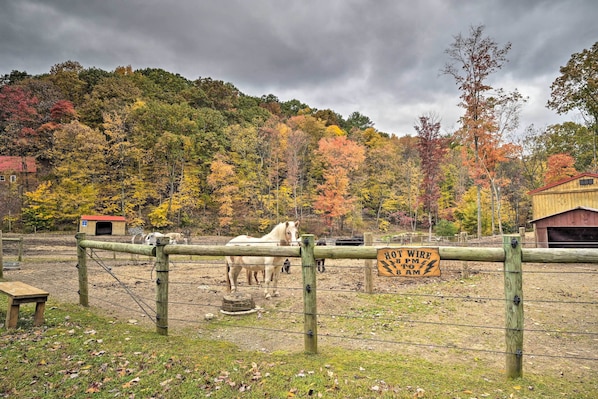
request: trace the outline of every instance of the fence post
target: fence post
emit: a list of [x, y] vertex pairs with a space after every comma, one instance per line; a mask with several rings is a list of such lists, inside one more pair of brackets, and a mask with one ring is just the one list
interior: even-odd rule
[[519, 234], [521, 237], [521, 246], [522, 248], [525, 247], [526, 239], [526, 231], [525, 227], [519, 227]]
[[19, 243], [18, 254], [18, 261], [21, 262], [23, 261], [23, 237], [20, 237]]
[[77, 233], [75, 237], [77, 241], [77, 255], [78, 261], [77, 266], [78, 270], [79, 290], [79, 302], [81, 306], [87, 307], [89, 306], [88, 299], [88, 279], [86, 261], [86, 249], [81, 246], [80, 242], [85, 239], [86, 235], [85, 233]]
[[3, 253], [2, 236], [2, 232], [0, 229], [0, 278], [4, 279], [3, 278]]
[[[373, 260], [367, 258], [364, 262], [365, 284], [365, 292], [369, 294], [373, 293], [373, 277], [372, 272]], [[373, 237], [371, 232], [366, 232], [368, 233], [364, 233], [364, 246], [372, 246], [373, 242]]]
[[313, 354], [317, 354], [317, 311], [316, 288], [316, 269], [314, 253], [314, 235], [310, 234], [304, 234], [302, 238], [301, 258], [302, 262], [302, 272], [304, 292], [304, 340], [305, 352]]
[[520, 235], [503, 235], [503, 247], [505, 252], [504, 271], [505, 311], [505, 329], [506, 351], [506, 374], [508, 378], [518, 378], [522, 377], [523, 340], [523, 325], [524, 321], [523, 306], [522, 279], [522, 255], [520, 239]]
[[164, 253], [164, 246], [169, 243], [170, 239], [167, 237], [158, 237], [156, 244], [156, 330], [159, 335], [168, 335], [168, 307], [169, 267], [169, 259], [168, 254]]

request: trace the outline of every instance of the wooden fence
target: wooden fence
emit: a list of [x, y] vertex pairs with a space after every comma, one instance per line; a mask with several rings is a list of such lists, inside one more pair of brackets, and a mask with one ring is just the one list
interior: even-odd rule
[[14, 238], [2, 237], [2, 231], [0, 231], [0, 278], [3, 278], [4, 261], [3, 258], [3, 242], [7, 241], [14, 242], [18, 242], [18, 250], [17, 261], [20, 262], [23, 260], [23, 241], [22, 237]]
[[[156, 327], [158, 334], [168, 335], [169, 255], [228, 256], [271, 256], [301, 259], [304, 307], [304, 340], [305, 352], [317, 354], [318, 326], [316, 272], [316, 258], [337, 259], [364, 259], [364, 284], [366, 292], [372, 293], [373, 260], [377, 258], [380, 248], [372, 246], [372, 236], [367, 232], [364, 237], [365, 245], [360, 247], [347, 247], [315, 246], [313, 235], [303, 235], [301, 239], [301, 247], [198, 245], [169, 245], [167, 237], [159, 239], [156, 246], [95, 241], [87, 240], [84, 233], [76, 234], [78, 255], [79, 301], [81, 305], [88, 306], [87, 254], [85, 249], [95, 249], [143, 255], [156, 258], [155, 268], [156, 274]], [[524, 305], [522, 287], [522, 263], [598, 263], [598, 249], [566, 249], [522, 248], [520, 235], [504, 235], [502, 248], [452, 247], [437, 247], [441, 260], [492, 262], [503, 262], [505, 305], [505, 335], [506, 373], [509, 378], [522, 377]], [[408, 249], [416, 247], [400, 247]]]

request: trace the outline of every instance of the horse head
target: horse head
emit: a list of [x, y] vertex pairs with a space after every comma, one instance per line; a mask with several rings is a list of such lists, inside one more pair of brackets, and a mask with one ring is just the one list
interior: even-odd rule
[[164, 234], [157, 232], [153, 232], [148, 234], [144, 237], [144, 241], [146, 245], [151, 245], [155, 246], [157, 242], [157, 238], [162, 237], [164, 237]]
[[285, 236], [284, 240], [286, 245], [291, 246], [300, 246], [299, 233], [298, 227], [299, 225], [299, 221], [291, 222], [293, 221], [287, 221], [285, 224]]

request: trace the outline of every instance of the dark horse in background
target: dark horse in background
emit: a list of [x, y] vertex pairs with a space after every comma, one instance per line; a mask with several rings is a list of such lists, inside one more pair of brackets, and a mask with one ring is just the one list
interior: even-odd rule
[[[320, 259], [315, 259], [318, 272], [324, 272], [325, 270], [325, 259], [323, 258], [318, 258]], [[321, 238], [317, 240], [316, 246], [326, 246], [326, 240], [323, 238]]]

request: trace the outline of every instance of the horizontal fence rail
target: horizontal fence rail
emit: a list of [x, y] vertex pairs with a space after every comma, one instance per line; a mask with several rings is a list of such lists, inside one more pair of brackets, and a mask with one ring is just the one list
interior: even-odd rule
[[[343, 318], [339, 315], [317, 314], [316, 259], [365, 259], [365, 266], [355, 268], [365, 270], [365, 293], [371, 293], [371, 274], [380, 248], [372, 246], [371, 234], [365, 234], [365, 246], [353, 247], [315, 246], [313, 235], [302, 235], [300, 247], [278, 246], [170, 245], [167, 239], [159, 239], [156, 246], [93, 241], [85, 239], [85, 234], [77, 234], [79, 295], [79, 303], [88, 307], [87, 249], [93, 249], [128, 253], [155, 258], [154, 273], [156, 286], [154, 309], [149, 310], [152, 300], [147, 298], [136, 300], [137, 304], [155, 321], [157, 333], [168, 335], [168, 319], [169, 289], [187, 282], [174, 280], [170, 268], [169, 255], [210, 256], [267, 256], [291, 258], [300, 261], [303, 284], [303, 312], [286, 312], [288, 317], [303, 316], [303, 332], [293, 332], [304, 336], [304, 345], [306, 352], [317, 353], [318, 317]], [[437, 248], [442, 260], [486, 262], [503, 262], [502, 270], [491, 270], [504, 275], [504, 298], [476, 298], [482, 301], [496, 300], [505, 302], [505, 326], [489, 328], [504, 329], [506, 348], [503, 352], [506, 357], [507, 376], [511, 378], [520, 377], [522, 373], [523, 343], [523, 321], [522, 262], [539, 263], [598, 263], [598, 249], [566, 249], [522, 248], [519, 235], [503, 236], [503, 248], [463, 247], [450, 247], [430, 245], [399, 245], [395, 243], [383, 243], [384, 248], [415, 249], [425, 247]], [[197, 305], [218, 308], [215, 304]], [[454, 323], [461, 326], [469, 326], [464, 323]], [[282, 309], [273, 310], [285, 314]], [[439, 296], [444, 299], [451, 299], [446, 296]], [[557, 330], [561, 334], [567, 331]]]

